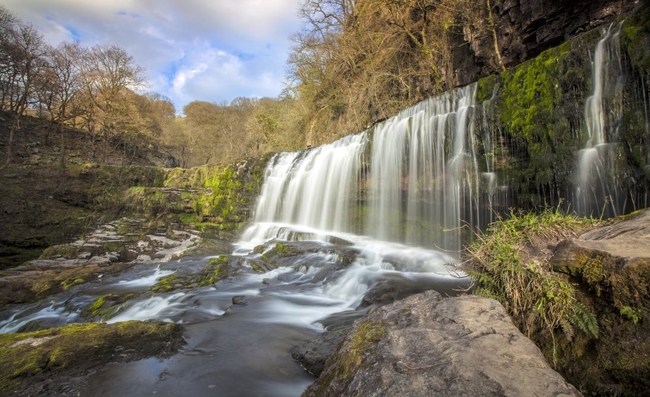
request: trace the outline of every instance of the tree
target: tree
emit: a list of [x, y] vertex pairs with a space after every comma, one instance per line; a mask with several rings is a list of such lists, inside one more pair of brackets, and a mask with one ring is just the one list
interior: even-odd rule
[[166, 126], [163, 130], [162, 142], [172, 156], [180, 160], [180, 167], [188, 167], [190, 159], [192, 156], [193, 149], [192, 142], [186, 130], [186, 125], [181, 117], [179, 117], [174, 119], [171, 123]]
[[80, 63], [83, 52], [82, 48], [76, 43], [62, 43], [56, 48], [50, 50], [46, 69], [42, 76], [42, 82], [38, 88], [39, 101], [48, 111], [50, 122], [49, 130], [53, 128], [60, 133], [61, 156], [60, 161], [63, 170], [65, 163], [65, 141], [64, 124], [75, 116], [72, 109], [75, 98], [80, 94], [83, 84]]
[[85, 115], [89, 124], [93, 124], [93, 131], [97, 126], [102, 137], [103, 147], [103, 161], [108, 163], [108, 157], [111, 141], [119, 131], [133, 130], [132, 115], [133, 106], [129, 101], [133, 90], [137, 90], [143, 82], [143, 69], [134, 63], [133, 57], [120, 47], [116, 45], [108, 45], [104, 46], [96, 45], [86, 52], [81, 65], [85, 98], [91, 102], [94, 109], [86, 109]]
[[297, 15], [306, 22], [304, 33], [308, 36], [315, 37], [322, 41], [326, 41], [330, 35], [341, 33], [345, 27], [349, 25], [353, 20], [355, 15], [355, 0], [304, 0]]
[[485, 23], [479, 23], [490, 2], [463, 0], [356, 0], [352, 2], [340, 0], [305, 0], [299, 13], [304, 23], [304, 29], [293, 37], [294, 45], [289, 58], [291, 89], [303, 106], [308, 143], [313, 144], [323, 143], [361, 129], [425, 98], [454, 86], [453, 50], [462, 43], [465, 32], [470, 30], [474, 34], [488, 34]]
[[37, 80], [37, 76], [45, 70], [45, 58], [47, 50], [43, 37], [30, 25], [21, 23], [1, 5], [0, 7], [0, 88], [1, 92], [0, 96], [2, 109], [11, 113], [12, 117], [9, 136], [6, 145], [6, 158], [0, 169], [3, 169], [11, 163], [14, 138], [20, 127], [20, 120], [29, 106], [35, 94], [35, 84]]
[[143, 95], [136, 96], [135, 101], [141, 121], [141, 135], [145, 137], [151, 144], [156, 143], [160, 144], [159, 148], [166, 150], [168, 154], [179, 159], [183, 167], [187, 162], [187, 154], [188, 144], [182, 124], [182, 120], [176, 120], [176, 110], [171, 100], [163, 95], [156, 93], [147, 93]]
[[176, 110], [170, 98], [164, 96], [158, 93], [147, 93], [136, 98], [136, 105], [141, 117], [144, 121], [144, 128], [149, 136], [153, 138], [158, 138], [162, 137], [165, 128], [174, 121]]

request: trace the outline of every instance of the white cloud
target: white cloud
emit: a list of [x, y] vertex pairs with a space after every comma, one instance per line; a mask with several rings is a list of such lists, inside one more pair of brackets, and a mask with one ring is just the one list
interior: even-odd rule
[[78, 0], [3, 0], [4, 5], [21, 19], [34, 25], [53, 44], [68, 40], [78, 40], [83, 45], [115, 43], [123, 47], [133, 56], [138, 64], [146, 68], [148, 80], [147, 88], [172, 98], [179, 110], [192, 99], [216, 102], [229, 101], [239, 96], [276, 96], [281, 91], [289, 45], [288, 36], [298, 29], [297, 8], [300, 0], [104, 0], [100, 1]]

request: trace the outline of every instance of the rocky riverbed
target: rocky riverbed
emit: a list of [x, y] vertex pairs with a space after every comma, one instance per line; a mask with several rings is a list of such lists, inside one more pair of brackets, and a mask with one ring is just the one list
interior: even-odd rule
[[155, 230], [151, 233], [149, 222], [145, 219], [124, 218], [98, 226], [94, 231], [71, 243], [53, 246], [45, 250], [39, 259], [29, 261], [22, 265], [2, 271], [0, 275], [0, 304], [15, 303], [23, 303], [45, 298], [50, 295], [70, 289], [74, 285], [82, 284], [105, 276], [118, 274], [136, 264], [165, 262], [177, 258], [198, 247], [201, 241], [198, 231], [169, 230], [165, 229]]

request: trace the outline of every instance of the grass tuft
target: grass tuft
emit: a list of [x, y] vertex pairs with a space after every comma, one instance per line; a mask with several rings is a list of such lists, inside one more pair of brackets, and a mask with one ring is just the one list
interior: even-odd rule
[[599, 220], [568, 215], [557, 209], [548, 209], [540, 214], [511, 212], [507, 219], [501, 219], [491, 224], [486, 233], [478, 236], [477, 241], [467, 249], [468, 258], [467, 263], [470, 275], [474, 277], [476, 286], [476, 294], [495, 299], [502, 303], [520, 330], [530, 337], [538, 332], [549, 336], [553, 344], [553, 354], [552, 361], [556, 361], [556, 337], [563, 336], [569, 341], [573, 339], [575, 332], [574, 328], [584, 333], [590, 338], [598, 338], [598, 323], [592, 310], [578, 301], [574, 285], [568, 282], [565, 276], [552, 271], [548, 261], [551, 255], [549, 247], [564, 239], [576, 236], [581, 232], [600, 224]]

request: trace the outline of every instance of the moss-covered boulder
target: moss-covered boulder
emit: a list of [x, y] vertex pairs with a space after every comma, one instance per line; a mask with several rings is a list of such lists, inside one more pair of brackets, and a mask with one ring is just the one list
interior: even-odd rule
[[167, 323], [130, 321], [116, 324], [93, 323], [68, 325], [64, 327], [28, 333], [0, 335], [0, 395], [41, 395], [57, 385], [63, 379], [86, 375], [92, 370], [110, 362], [127, 362], [153, 356], [164, 357], [174, 354], [183, 343], [182, 329], [179, 325]]
[[579, 298], [592, 308], [597, 317], [600, 329], [599, 338], [584, 344], [579, 340], [574, 341], [564, 353], [559, 365], [578, 386], [583, 385], [585, 389], [603, 394], [622, 395], [641, 395], [650, 390], [650, 209], [560, 243], [550, 261], [555, 271], [567, 274], [578, 285], [581, 292]]

